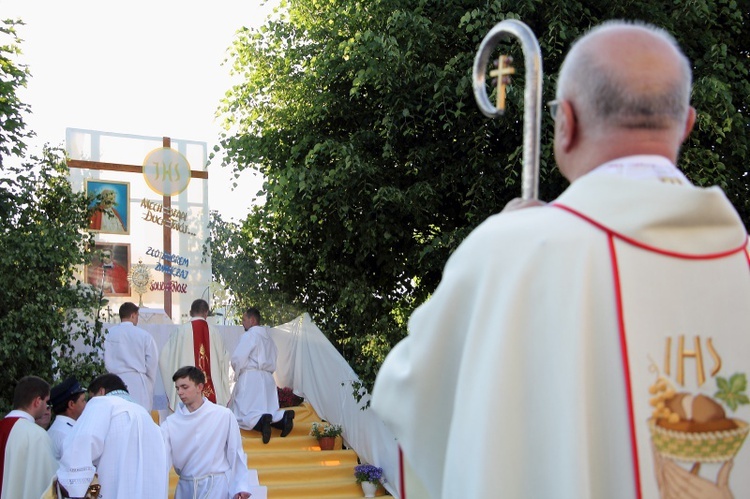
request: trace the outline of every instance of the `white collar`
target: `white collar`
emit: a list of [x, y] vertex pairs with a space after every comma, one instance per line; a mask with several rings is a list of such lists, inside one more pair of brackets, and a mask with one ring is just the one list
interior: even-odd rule
[[5, 416], [6, 418], [11, 417], [16, 417], [25, 419], [33, 423], [35, 423], [35, 418], [30, 414], [25, 411], [21, 410], [12, 410]]
[[597, 175], [601, 174], [616, 175], [628, 178], [639, 179], [655, 179], [665, 182], [683, 185], [692, 185], [681, 171], [665, 157], [656, 155], [635, 155], [619, 158], [605, 163], [590, 171], [588, 175]]

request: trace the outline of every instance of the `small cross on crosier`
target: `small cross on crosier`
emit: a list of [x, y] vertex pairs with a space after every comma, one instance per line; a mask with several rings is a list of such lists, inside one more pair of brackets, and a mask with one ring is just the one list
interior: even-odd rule
[[503, 55], [499, 57], [497, 64], [497, 68], [490, 71], [489, 75], [492, 77], [497, 77], [497, 101], [496, 108], [500, 111], [505, 111], [506, 90], [506, 86], [510, 84], [510, 75], [515, 74], [515, 68], [512, 67], [513, 57]]

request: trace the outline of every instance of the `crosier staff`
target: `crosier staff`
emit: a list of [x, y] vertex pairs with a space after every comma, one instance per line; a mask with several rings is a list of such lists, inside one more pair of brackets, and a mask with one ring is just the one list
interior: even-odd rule
[[492, 52], [500, 41], [513, 35], [520, 41], [523, 50], [525, 69], [524, 112], [524, 137], [522, 183], [522, 200], [538, 199], [539, 169], [539, 155], [541, 120], [542, 70], [541, 50], [537, 39], [529, 27], [521, 21], [513, 20], [504, 20], [493, 27], [483, 39], [474, 60], [473, 71], [473, 89], [475, 98], [482, 113], [489, 118], [501, 117], [505, 111], [505, 88], [509, 81], [510, 75], [516, 72], [510, 65], [513, 59], [502, 55], [498, 62], [498, 69], [490, 72], [490, 76], [497, 76], [497, 104], [493, 106], [487, 94], [486, 74]]

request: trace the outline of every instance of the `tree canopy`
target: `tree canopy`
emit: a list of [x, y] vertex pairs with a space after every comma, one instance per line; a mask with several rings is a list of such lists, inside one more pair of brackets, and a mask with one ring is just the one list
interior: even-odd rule
[[[437, 287], [446, 259], [472, 229], [519, 194], [522, 148], [523, 68], [520, 62], [508, 93], [509, 109], [505, 119], [489, 121], [479, 113], [471, 91], [471, 68], [478, 44], [495, 23], [507, 18], [521, 19], [536, 33], [542, 49], [544, 70], [544, 102], [553, 98], [556, 73], [570, 44], [591, 26], [612, 18], [647, 20], [672, 32], [693, 62], [695, 82], [693, 102], [699, 114], [696, 129], [684, 149], [680, 164], [690, 179], [699, 185], [716, 184], [724, 188], [746, 221], [750, 220], [747, 196], [748, 104], [750, 100], [748, 4], [729, 0], [603, 2], [599, 1], [359, 0], [287, 0], [261, 28], [240, 30], [233, 48], [233, 67], [241, 81], [228, 93], [222, 109], [228, 131], [222, 139], [225, 164], [264, 175], [265, 204], [253, 210], [241, 229], [250, 244], [245, 254], [269, 284], [309, 312], [367, 382], [372, 380], [387, 350], [406, 333], [407, 316]], [[553, 166], [551, 118], [544, 112], [541, 146], [541, 199], [553, 199], [567, 184]], [[517, 62], [523, 60], [517, 43], [506, 47]]]
[[23, 118], [28, 108], [17, 96], [18, 90], [26, 85], [29, 76], [28, 69], [17, 61], [21, 54], [16, 21], [5, 21], [0, 24], [0, 35], [4, 38], [0, 48], [0, 215], [0, 275], [5, 276], [0, 292], [0, 367], [7, 382], [0, 387], [0, 414], [10, 409], [15, 383], [24, 376], [33, 374], [53, 382], [73, 373], [84, 383], [103, 368], [95, 354], [74, 353], [73, 343], [79, 339], [92, 347], [102, 344], [101, 324], [95, 321], [101, 297], [93, 289], [76, 279], [76, 269], [87, 261], [91, 239], [88, 231], [88, 201], [84, 193], [74, 193], [69, 182], [64, 152], [44, 147], [41, 157], [25, 157], [26, 142], [33, 134], [27, 130]]

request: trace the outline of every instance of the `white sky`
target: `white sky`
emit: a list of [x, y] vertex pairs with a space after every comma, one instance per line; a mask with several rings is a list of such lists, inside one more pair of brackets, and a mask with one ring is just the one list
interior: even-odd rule
[[[270, 5], [261, 5], [262, 0], [130, 0], [126, 2], [99, 0], [0, 0], [0, 18], [21, 18], [26, 24], [17, 28], [23, 41], [21, 61], [29, 66], [31, 77], [27, 89], [20, 93], [21, 99], [32, 107], [32, 115], [27, 118], [27, 127], [37, 133], [37, 142], [64, 146], [66, 128], [79, 128], [126, 134], [193, 140], [207, 143], [209, 154], [218, 142], [220, 127], [214, 116], [221, 99], [230, 86], [229, 67], [222, 65], [237, 28], [261, 25], [278, 0], [271, 0]], [[243, 218], [263, 181], [248, 171], [242, 172], [237, 190], [231, 191], [232, 177], [229, 169], [221, 168], [217, 159], [209, 167], [209, 205], [225, 218]]]

